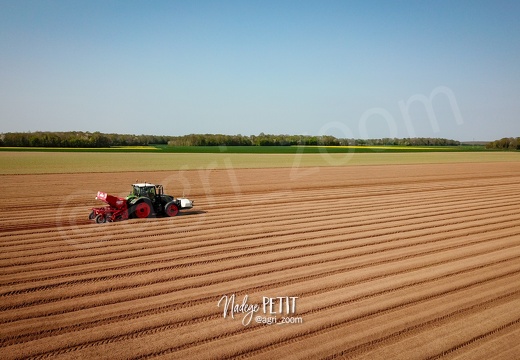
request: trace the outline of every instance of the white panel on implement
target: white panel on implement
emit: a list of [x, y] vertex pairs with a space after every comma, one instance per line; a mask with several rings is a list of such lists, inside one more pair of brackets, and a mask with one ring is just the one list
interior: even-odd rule
[[186, 198], [178, 198], [177, 200], [181, 201], [180, 202], [181, 208], [185, 209], [192, 208], [193, 206], [193, 202]]

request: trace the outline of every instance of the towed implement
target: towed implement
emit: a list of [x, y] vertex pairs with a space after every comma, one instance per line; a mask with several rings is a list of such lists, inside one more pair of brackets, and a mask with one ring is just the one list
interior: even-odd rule
[[193, 201], [185, 198], [176, 198], [170, 195], [164, 194], [163, 186], [146, 183], [137, 183], [132, 185], [132, 192], [125, 198], [113, 196], [101, 191], [97, 193], [96, 199], [103, 201], [108, 204], [108, 206], [93, 208], [88, 218], [98, 223], [118, 221], [130, 218], [147, 218], [151, 216], [176, 216], [180, 210], [189, 209], [193, 208]]
[[97, 194], [96, 199], [106, 202], [109, 206], [93, 208], [89, 216], [89, 220], [95, 220], [96, 223], [103, 223], [108, 221], [111, 222], [120, 220], [124, 220], [128, 219], [129, 215], [127, 204], [127, 200], [124, 198], [116, 197], [108, 194], [104, 192], [99, 191]]

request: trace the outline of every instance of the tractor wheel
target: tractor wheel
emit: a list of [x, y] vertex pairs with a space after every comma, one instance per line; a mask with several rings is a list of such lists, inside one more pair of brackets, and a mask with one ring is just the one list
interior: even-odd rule
[[178, 214], [179, 210], [178, 205], [173, 202], [169, 202], [165, 207], [165, 214], [170, 217], [176, 216]]
[[99, 224], [107, 222], [106, 221], [106, 217], [104, 215], [100, 214], [95, 217], [95, 222]]
[[91, 211], [89, 215], [89, 220], [94, 220], [96, 216], [94, 211]]
[[145, 201], [142, 201], [137, 203], [134, 207], [133, 212], [134, 216], [138, 218], [148, 218], [151, 212], [151, 207], [149, 203]]

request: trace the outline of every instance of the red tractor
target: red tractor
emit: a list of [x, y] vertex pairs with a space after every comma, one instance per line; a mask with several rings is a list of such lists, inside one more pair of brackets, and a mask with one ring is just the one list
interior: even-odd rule
[[98, 192], [96, 198], [107, 203], [109, 206], [94, 208], [93, 207], [88, 219], [94, 220], [98, 223], [110, 222], [129, 219], [127, 218], [146, 218], [153, 215], [157, 215], [176, 216], [180, 210], [193, 208], [193, 201], [185, 198], [175, 198], [169, 195], [165, 195], [163, 189], [163, 185], [156, 185], [148, 183], [137, 183], [132, 185], [132, 192], [125, 198], [113, 196], [103, 192]]

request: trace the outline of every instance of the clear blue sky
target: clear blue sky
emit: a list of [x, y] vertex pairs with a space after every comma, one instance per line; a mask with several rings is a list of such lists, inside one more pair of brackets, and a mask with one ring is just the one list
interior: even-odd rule
[[259, 133], [329, 135], [359, 138], [401, 137], [442, 137], [460, 140], [490, 140], [520, 134], [520, 1], [247, 1], [192, 1], [0, 0], [0, 132], [23, 131], [94, 131], [139, 134], [182, 135], [192, 133], [255, 134]]

